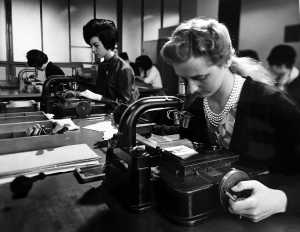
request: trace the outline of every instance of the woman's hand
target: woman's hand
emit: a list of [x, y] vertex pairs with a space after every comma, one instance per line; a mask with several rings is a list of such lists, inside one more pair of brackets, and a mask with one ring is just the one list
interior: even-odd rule
[[261, 183], [257, 181], [253, 180], [247, 181], [242, 181], [232, 188], [232, 191], [239, 192], [248, 189], [252, 189], [252, 194], [247, 198], [234, 201], [229, 198], [229, 211], [234, 214], [236, 214], [249, 219], [252, 221], [257, 222], [269, 217], [274, 214], [284, 212], [286, 211], [287, 199], [286, 195], [283, 191], [269, 188]]
[[79, 93], [79, 97], [80, 96], [93, 100], [97, 101], [101, 101], [103, 97], [102, 95], [94, 93], [93, 92], [89, 90], [85, 90], [85, 91]]

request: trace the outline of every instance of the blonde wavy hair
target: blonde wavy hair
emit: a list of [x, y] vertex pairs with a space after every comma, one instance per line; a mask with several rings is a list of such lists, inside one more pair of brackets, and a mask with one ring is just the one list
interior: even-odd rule
[[192, 57], [206, 57], [212, 64], [220, 67], [228, 65], [231, 72], [236, 73], [242, 76], [250, 76], [252, 79], [269, 84], [272, 84], [272, 79], [270, 73], [258, 62], [251, 58], [237, 57], [234, 50], [228, 30], [225, 25], [214, 19], [199, 18], [195, 18], [180, 24], [174, 31], [168, 42], [165, 43], [160, 52], [161, 55], [166, 62], [172, 65], [183, 63]]

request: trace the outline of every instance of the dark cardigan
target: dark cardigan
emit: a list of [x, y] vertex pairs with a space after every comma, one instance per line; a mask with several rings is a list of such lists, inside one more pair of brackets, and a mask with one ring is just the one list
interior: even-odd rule
[[99, 65], [98, 76], [96, 83], [96, 87], [95, 92], [102, 95], [106, 98], [123, 103], [130, 103], [138, 99], [139, 95], [138, 89], [135, 84], [135, 77], [131, 67], [116, 55], [106, 61], [104, 61]]
[[[247, 163], [254, 163], [261, 164], [269, 168], [272, 173], [282, 173], [295, 176], [294, 174], [299, 173], [300, 141], [300, 111], [294, 102], [288, 98], [286, 94], [273, 87], [254, 81], [250, 78], [246, 78], [240, 97], [237, 109], [235, 125], [230, 146], [230, 150], [235, 153], [240, 155], [241, 161]], [[208, 139], [208, 131], [203, 108], [203, 99], [199, 97], [192, 97], [192, 100], [187, 99], [186, 104], [186, 109], [194, 115], [187, 129], [182, 129], [181, 134], [185, 137], [198, 142], [211, 143]], [[300, 195], [300, 184], [298, 180], [298, 190], [291, 186], [280, 186], [287, 194], [289, 203], [287, 209], [296, 209], [296, 205], [300, 206], [300, 202], [295, 201], [298, 198], [296, 190]]]
[[295, 100], [299, 107], [300, 105], [300, 75], [299, 73], [298, 77], [295, 78], [292, 82], [287, 85], [286, 90], [289, 95], [290, 97], [291, 95], [291, 98]]
[[45, 74], [47, 79], [48, 78], [53, 75], [63, 75], [63, 76], [65, 75], [62, 69], [56, 65], [51, 62], [49, 62], [46, 67], [45, 70]]

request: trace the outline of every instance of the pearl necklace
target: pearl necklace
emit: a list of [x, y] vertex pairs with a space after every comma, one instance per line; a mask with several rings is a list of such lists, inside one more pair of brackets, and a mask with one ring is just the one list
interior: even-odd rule
[[215, 113], [211, 110], [209, 106], [207, 97], [204, 98], [203, 101], [205, 115], [208, 120], [213, 126], [218, 127], [220, 123], [225, 117], [231, 109], [237, 102], [239, 98], [240, 94], [244, 81], [241, 77], [235, 77], [234, 80], [233, 86], [229, 97], [221, 113]]

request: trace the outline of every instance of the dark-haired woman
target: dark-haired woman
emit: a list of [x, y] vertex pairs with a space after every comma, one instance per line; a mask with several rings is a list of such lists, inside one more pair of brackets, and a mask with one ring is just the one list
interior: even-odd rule
[[48, 80], [50, 76], [57, 75], [65, 75], [62, 69], [56, 65], [49, 61], [48, 62], [48, 57], [45, 53], [41, 51], [36, 49], [31, 49], [33, 50], [28, 51], [26, 55], [28, 65], [31, 67], [34, 67], [38, 69], [38, 70], [45, 71], [46, 80], [47, 78]]
[[92, 51], [95, 55], [97, 60], [105, 60], [99, 64], [98, 76], [95, 89], [91, 91], [87, 90], [81, 92], [81, 96], [94, 100], [99, 101], [111, 100], [126, 104], [130, 103], [138, 99], [139, 94], [134, 81], [135, 77], [132, 69], [125, 61], [117, 56], [114, 51], [117, 41], [117, 30], [114, 22], [104, 19], [91, 19], [83, 28], [83, 34], [85, 42], [91, 46]]

